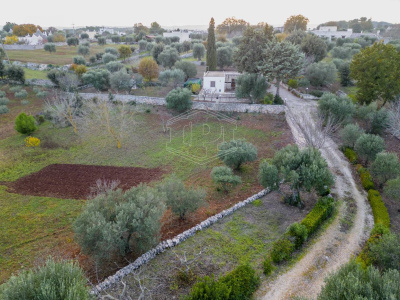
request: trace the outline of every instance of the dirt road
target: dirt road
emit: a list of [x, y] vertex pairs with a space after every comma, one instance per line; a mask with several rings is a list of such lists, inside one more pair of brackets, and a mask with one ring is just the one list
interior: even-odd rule
[[[353, 178], [348, 161], [343, 155], [333, 140], [328, 139], [321, 151], [335, 177], [335, 186], [332, 192], [339, 198], [345, 200], [338, 213], [337, 217], [324, 233], [315, 242], [308, 250], [305, 256], [288, 271], [280, 276], [275, 280], [262, 286], [256, 294], [257, 299], [270, 300], [290, 299], [295, 296], [300, 296], [315, 299], [322, 287], [324, 277], [347, 262], [360, 251], [362, 245], [366, 240], [373, 225], [373, 219], [365, 192], [359, 191]], [[292, 113], [298, 116], [304, 114], [311, 119], [315, 115], [317, 108], [317, 102], [312, 100], [302, 100], [281, 87], [280, 93]], [[349, 204], [349, 198], [354, 200], [356, 207], [353, 226], [349, 230], [345, 230], [341, 221], [348, 213]], [[299, 146], [304, 146], [304, 138], [301, 130], [292, 117], [286, 117], [296, 141]], [[275, 92], [274, 86], [270, 92]]]

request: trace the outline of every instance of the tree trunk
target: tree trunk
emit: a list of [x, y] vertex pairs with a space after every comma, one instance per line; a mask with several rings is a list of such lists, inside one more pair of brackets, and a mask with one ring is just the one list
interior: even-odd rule
[[277, 80], [276, 86], [277, 90], [276, 91], [276, 95], [280, 96], [279, 95], [280, 87], [280, 80]]

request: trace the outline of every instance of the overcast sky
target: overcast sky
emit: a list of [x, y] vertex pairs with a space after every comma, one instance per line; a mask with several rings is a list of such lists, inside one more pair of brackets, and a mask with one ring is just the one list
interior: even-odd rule
[[394, 23], [400, 23], [400, 0], [382, 0], [378, 1], [366, 0], [336, 0], [332, 1], [316, 0], [277, 0], [273, 1], [253, 0], [238, 1], [204, 0], [191, 1], [185, 0], [149, 0], [145, 1], [141, 0], [126, 1], [118, 0], [107, 1], [79, 0], [55, 1], [45, 0], [24, 0], [14, 1], [6, 0], [1, 3], [0, 26], [7, 21], [18, 23], [31, 23], [47, 27], [51, 26], [60, 27], [72, 27], [72, 23], [77, 27], [89, 25], [130, 27], [135, 23], [140, 22], [148, 26], [152, 21], [156, 21], [163, 26], [202, 25], [207, 25], [211, 17], [215, 18], [217, 24], [221, 23], [225, 18], [233, 16], [244, 19], [252, 24], [263, 21], [276, 26], [282, 25], [290, 15], [302, 14], [310, 19], [310, 24], [315, 25], [331, 20], [349, 20], [364, 16], [377, 21], [386, 21]]

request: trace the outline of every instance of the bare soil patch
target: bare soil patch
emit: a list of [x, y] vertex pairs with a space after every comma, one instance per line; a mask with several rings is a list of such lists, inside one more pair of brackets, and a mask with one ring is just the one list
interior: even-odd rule
[[63, 164], [55, 164], [47, 166], [38, 172], [21, 178], [14, 182], [8, 184], [10, 192], [26, 195], [52, 197], [67, 199], [85, 199], [90, 195], [91, 187], [93, 187], [98, 179], [108, 181], [120, 181], [119, 188], [126, 190], [141, 183], [147, 183], [160, 178], [164, 172], [159, 168], [147, 169], [149, 168], [127, 167], [97, 166], [91, 165]]

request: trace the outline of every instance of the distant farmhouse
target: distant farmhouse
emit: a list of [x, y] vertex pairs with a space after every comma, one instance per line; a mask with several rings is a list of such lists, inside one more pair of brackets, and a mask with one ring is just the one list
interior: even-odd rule
[[37, 30], [33, 35], [28, 34], [24, 37], [19, 37], [19, 42], [22, 42], [28, 45], [40, 45], [46, 43], [47, 41], [48, 36], [52, 34], [51, 32], [47, 33], [46, 31], [42, 32], [38, 29]]
[[364, 32], [358, 33], [353, 33], [353, 29], [347, 29], [347, 31], [339, 31], [337, 30], [337, 26], [320, 26], [320, 28], [319, 29], [310, 31], [312, 33], [320, 37], [324, 37], [329, 39], [330, 41], [333, 37], [334, 39], [343, 38], [357, 38], [363, 36], [367, 36], [374, 37], [378, 38], [378, 35], [374, 33], [362, 33]]
[[192, 33], [196, 33], [194, 31], [184, 30], [178, 30], [176, 31], [172, 31], [164, 32], [163, 35], [165, 37], [175, 37], [175, 36], [180, 38], [180, 40], [179, 42], [189, 41], [191, 40], [190, 36]]
[[234, 93], [236, 86], [236, 81], [240, 73], [236, 72], [213, 71], [209, 71], [204, 73], [203, 82], [203, 89], [204, 89], [218, 93]]

